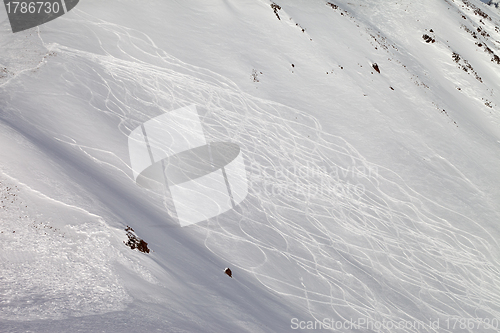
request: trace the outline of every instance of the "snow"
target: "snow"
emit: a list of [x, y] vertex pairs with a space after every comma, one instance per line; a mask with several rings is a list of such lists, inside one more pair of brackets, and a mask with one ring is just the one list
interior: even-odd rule
[[[492, 57], [500, 54], [500, 17], [497, 9], [475, 0], [435, 0], [386, 2], [375, 0], [359, 2], [281, 1], [276, 16], [268, 1], [226, 1], [142, 2], [130, 0], [82, 1], [69, 13], [39, 27], [12, 34], [5, 11], [0, 10], [0, 216], [0, 332], [131, 332], [137, 330], [167, 332], [293, 332], [295, 322], [314, 322], [370, 320], [373, 326], [347, 327], [345, 332], [498, 332], [499, 326], [488, 328], [486, 321], [500, 320], [500, 250], [500, 171], [499, 66]], [[163, 193], [137, 186], [129, 157], [128, 137], [134, 129], [156, 116], [195, 104], [208, 142], [238, 143], [245, 161], [249, 194], [237, 208], [203, 222], [184, 227], [168, 216]], [[150, 246], [149, 255], [125, 246], [127, 225]], [[376, 329], [372, 323], [412, 323], [413, 327]], [[475, 328], [460, 328], [460, 320], [473, 321]], [[225, 267], [231, 268], [233, 279], [224, 274]], [[440, 326], [434, 329], [429, 323], [438, 319]], [[424, 33], [436, 40], [426, 44]], [[316, 331], [333, 331], [325, 327], [317, 327]]]

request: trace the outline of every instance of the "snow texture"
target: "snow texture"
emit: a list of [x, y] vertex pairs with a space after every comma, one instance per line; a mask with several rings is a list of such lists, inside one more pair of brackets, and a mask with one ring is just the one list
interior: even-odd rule
[[[372, 325], [343, 327], [342, 332], [500, 332], [500, 168], [500, 60], [500, 12], [478, 0], [328, 1], [248, 1], [146, 2], [130, 0], [86, 0], [65, 15], [36, 28], [12, 34], [5, 11], [0, 9], [0, 332], [130, 332], [134, 331], [183, 332], [282, 332], [307, 330], [306, 324], [316, 324], [316, 331], [341, 331], [318, 323], [369, 321]], [[248, 195], [236, 209], [182, 229], [170, 215], [166, 193], [137, 186], [130, 162], [128, 138], [132, 131], [156, 116], [193, 104], [197, 109], [207, 142], [233, 142], [240, 146], [248, 180]], [[143, 253], [125, 246], [128, 225], [148, 244], [151, 253]], [[233, 280], [224, 275], [224, 267], [231, 267]], [[406, 327], [386, 326], [388, 322], [410, 324]]]

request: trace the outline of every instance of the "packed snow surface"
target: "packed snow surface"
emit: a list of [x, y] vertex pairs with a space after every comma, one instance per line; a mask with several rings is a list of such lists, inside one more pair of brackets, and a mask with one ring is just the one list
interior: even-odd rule
[[[71, 12], [41, 26], [13, 34], [5, 11], [0, 10], [0, 332], [266, 332], [313, 331], [371, 332], [500, 332], [500, 11], [478, 0], [324, 1], [211, 0], [189, 1], [82, 0]], [[183, 228], [167, 214], [165, 194], [139, 187], [134, 180], [127, 143], [131, 131], [152, 118], [189, 105], [195, 105], [208, 141], [237, 143], [243, 155], [249, 188], [247, 198], [234, 210]], [[149, 245], [149, 254], [126, 247], [128, 226]], [[232, 278], [223, 273], [230, 267]]]

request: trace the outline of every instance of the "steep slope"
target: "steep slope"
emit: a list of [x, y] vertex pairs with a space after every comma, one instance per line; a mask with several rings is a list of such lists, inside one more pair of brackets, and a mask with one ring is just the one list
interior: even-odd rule
[[[10, 33], [5, 13], [1, 11], [0, 91], [1, 217], [0, 321], [6, 331], [83, 331], [260, 332], [283, 332], [313, 324], [326, 332], [332, 322], [349, 323], [342, 331], [377, 332], [377, 324], [385, 323], [382, 332], [500, 331], [487, 326], [500, 317], [499, 298], [500, 145], [499, 96], [500, 16], [494, 9], [474, 0], [368, 1], [353, 3], [317, 1], [198, 1], [185, 2], [86, 1], [68, 14], [38, 28], [16, 34]], [[182, 229], [166, 213], [163, 194], [137, 187], [132, 176], [127, 141], [130, 131], [153, 117], [193, 103], [197, 108], [209, 140], [237, 142], [244, 154], [250, 194], [236, 210]], [[152, 249], [148, 255], [125, 246], [127, 225]], [[404, 329], [387, 326], [388, 322], [409, 324]], [[233, 280], [222, 273], [227, 265], [233, 270]], [[463, 321], [474, 323], [474, 327], [460, 327]], [[429, 324], [439, 320], [439, 328]]]

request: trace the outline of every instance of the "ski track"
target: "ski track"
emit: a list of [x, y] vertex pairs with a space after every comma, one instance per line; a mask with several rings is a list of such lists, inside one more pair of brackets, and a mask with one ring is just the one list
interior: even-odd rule
[[[106, 53], [101, 55], [54, 44], [44, 45], [65, 59], [65, 83], [83, 89], [77, 97], [86, 96], [90, 108], [117, 118], [119, 131], [126, 137], [134, 127], [155, 116], [178, 107], [194, 104], [201, 110], [204, 129], [210, 141], [227, 141], [227, 137], [241, 146], [246, 161], [250, 193], [237, 211], [191, 227], [194, 233], [199, 234], [207, 249], [228, 262], [230, 267], [250, 274], [270, 291], [290, 300], [299, 299], [305, 304], [312, 318], [346, 320], [363, 317], [376, 321], [401, 319], [428, 324], [429, 318], [500, 318], [500, 299], [498, 243], [472, 219], [444, 207], [412, 190], [396, 173], [367, 161], [348, 143], [340, 137], [323, 131], [318, 121], [305, 113], [280, 104], [253, 97], [240, 91], [233, 82], [210, 71], [183, 63], [158, 48], [145, 34], [84, 16], [79, 24], [109, 35], [107, 43], [98, 42]], [[112, 152], [67, 138], [62, 141], [81, 150], [86, 157], [125, 173], [133, 181], [128, 163]], [[456, 227], [456, 221], [476, 226], [477, 232], [462, 230]], [[114, 162], [104, 162], [98, 153], [105, 153]], [[425, 332], [437, 331], [427, 326]], [[407, 329], [410, 333], [423, 330]], [[108, 43], [112, 37], [116, 44]], [[462, 174], [459, 179], [468, 181]]]

